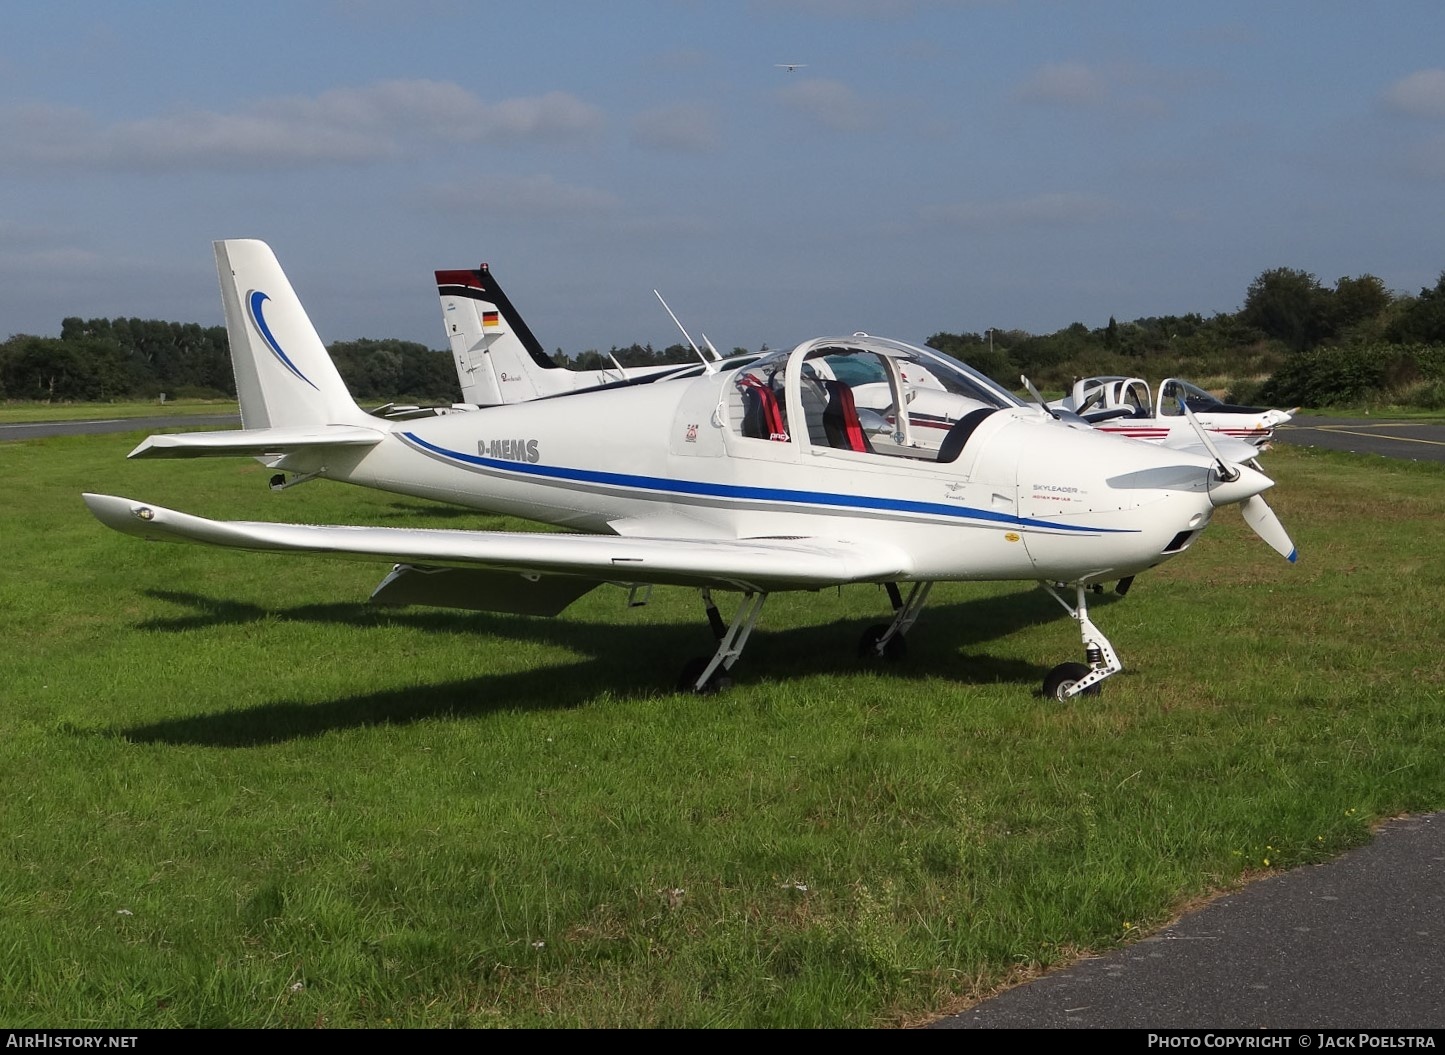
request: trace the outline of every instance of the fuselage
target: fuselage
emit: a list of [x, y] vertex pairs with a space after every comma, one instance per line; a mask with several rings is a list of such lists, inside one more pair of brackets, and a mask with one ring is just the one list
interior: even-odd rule
[[[912, 554], [911, 580], [1041, 579], [1089, 582], [1129, 576], [1184, 550], [1211, 518], [1210, 462], [1196, 456], [1067, 426], [1009, 396], [984, 414], [952, 461], [939, 461], [937, 441], [909, 444], [901, 433], [875, 451], [841, 449], [823, 442], [818, 428], [795, 427], [765, 436], [748, 434], [742, 421], [740, 369], [692, 378], [483, 409], [474, 413], [387, 424], [391, 435], [375, 447], [316, 465], [308, 452], [291, 455], [277, 467], [539, 521], [577, 531], [666, 538], [735, 539], [802, 536], [886, 542]], [[780, 407], [795, 424], [806, 420], [809, 370], [820, 377], [856, 351], [838, 345], [812, 341], [778, 360], [774, 376], [754, 365], [745, 371], [781, 382]]]

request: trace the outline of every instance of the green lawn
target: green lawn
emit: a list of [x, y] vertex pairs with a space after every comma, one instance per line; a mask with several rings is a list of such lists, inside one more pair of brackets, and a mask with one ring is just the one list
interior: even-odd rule
[[125, 462], [135, 434], [0, 444], [11, 495], [0, 515], [7, 564], [0, 585], [0, 790], [6, 818], [0, 864], [0, 1022], [23, 1027], [312, 1026], [868, 1027], [920, 1022], [1085, 950], [1106, 949], [1163, 924], [1182, 904], [1265, 871], [1319, 860], [1360, 842], [1381, 817], [1445, 807], [1441, 590], [1445, 571], [1445, 470], [1282, 446], [1263, 459], [1279, 485], [1269, 496], [1302, 552], [1289, 567], [1226, 509], [1192, 550], [1091, 609], [1127, 666], [1098, 696], [1060, 705], [1034, 695], [1045, 670], [1079, 653], [1077, 630], [1051, 598], [1025, 584], [940, 585], [899, 666], [859, 667], [853, 644], [889, 607], [876, 588], [772, 597], [730, 693], [699, 699], [670, 691], [683, 660], [712, 647], [695, 593], [658, 589], [649, 607], [627, 610], [621, 590], [597, 590], [556, 620], [365, 606], [380, 567], [139, 542], [101, 528], [79, 502], [84, 489], [123, 494], [219, 518], [504, 528], [508, 521], [323, 482], [272, 494], [259, 464], [221, 461]]

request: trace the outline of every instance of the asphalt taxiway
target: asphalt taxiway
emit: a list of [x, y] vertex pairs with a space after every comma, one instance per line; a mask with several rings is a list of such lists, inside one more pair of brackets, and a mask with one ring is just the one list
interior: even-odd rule
[[66, 435], [85, 435], [188, 427], [205, 428], [219, 428], [240, 427], [239, 414], [224, 415], [175, 415], [140, 418], [128, 418], [0, 424], [0, 441], [34, 439]]
[[1275, 442], [1295, 445], [1316, 446], [1326, 449], [1407, 459], [1445, 461], [1445, 424], [1397, 419], [1345, 418], [1318, 416], [1302, 416], [1277, 429], [1274, 435]]
[[1371, 843], [1324, 864], [1279, 873], [1221, 897], [1151, 936], [1104, 955], [1091, 957], [1000, 994], [928, 1028], [1319, 1029], [1445, 1029], [1445, 813], [1397, 819], [1382, 826]]

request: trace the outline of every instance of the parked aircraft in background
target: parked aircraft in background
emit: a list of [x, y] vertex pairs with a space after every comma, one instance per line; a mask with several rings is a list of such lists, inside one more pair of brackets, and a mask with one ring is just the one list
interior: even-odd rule
[[1299, 408], [1284, 410], [1251, 407], [1228, 404], [1190, 382], [1171, 377], [1160, 384], [1156, 403], [1146, 382], [1138, 377], [1100, 376], [1077, 380], [1069, 395], [1048, 405], [1075, 413], [1102, 432], [1184, 447], [1197, 445], [1198, 439], [1184, 411], [1186, 405], [1217, 441], [1222, 436], [1263, 449], [1277, 426], [1290, 420]]
[[523, 402], [551, 395], [643, 377], [687, 371], [699, 364], [676, 364], [650, 367], [577, 370], [561, 367], [551, 359], [485, 263], [475, 270], [437, 270], [435, 275], [443, 319], [465, 403], [474, 407]]
[[[1131, 578], [1188, 550], [1221, 506], [1238, 504], [1253, 530], [1292, 561], [1295, 547], [1261, 495], [1273, 482], [1257, 470], [1219, 457], [1130, 443], [1061, 423], [965, 365], [937, 352], [863, 334], [817, 338], [736, 366], [704, 369], [687, 379], [643, 378], [626, 385], [410, 421], [383, 421], [356, 406], [269, 247], [244, 239], [215, 245], [243, 421], [242, 430], [151, 436], [130, 457], [259, 457], [287, 485], [327, 478], [567, 527], [572, 535], [213, 521], [127, 498], [87, 494], [87, 506], [105, 525], [142, 538], [374, 561], [392, 566], [372, 601], [553, 616], [599, 585], [614, 584], [638, 599], [654, 584], [698, 588], [718, 642], [713, 652], [685, 664], [678, 686], [700, 693], [720, 686], [743, 650], [769, 593], [866, 583], [885, 585], [895, 608], [891, 620], [869, 628], [857, 647], [865, 656], [897, 658], [936, 581], [1036, 580], [1069, 612], [1079, 627], [1086, 661], [1056, 665], [1043, 680], [1043, 693], [1062, 699], [1094, 689], [1123, 665], [1088, 613], [1085, 593], [1096, 584]], [[742, 595], [731, 621], [723, 621], [713, 597], [723, 591]], [[898, 409], [927, 405], [927, 424]]]

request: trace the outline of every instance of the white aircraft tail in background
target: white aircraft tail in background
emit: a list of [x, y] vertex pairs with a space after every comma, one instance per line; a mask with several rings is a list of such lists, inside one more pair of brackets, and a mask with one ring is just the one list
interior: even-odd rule
[[686, 370], [686, 364], [624, 369], [574, 370], [561, 367], [551, 359], [484, 263], [476, 270], [437, 270], [435, 276], [444, 322], [465, 403], [480, 406], [511, 404], [649, 375]]

